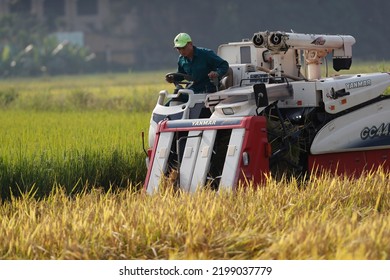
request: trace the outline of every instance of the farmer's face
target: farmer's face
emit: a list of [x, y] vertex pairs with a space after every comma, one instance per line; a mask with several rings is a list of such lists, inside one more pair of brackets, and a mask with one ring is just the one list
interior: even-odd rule
[[176, 48], [181, 55], [186, 57], [190, 57], [192, 56], [193, 48], [192, 43], [190, 42], [185, 45], [185, 46], [180, 48]]

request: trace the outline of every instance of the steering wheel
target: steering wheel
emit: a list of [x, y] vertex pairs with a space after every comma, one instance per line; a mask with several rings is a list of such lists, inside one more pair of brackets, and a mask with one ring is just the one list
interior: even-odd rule
[[[186, 87], [187, 87], [193, 83], [193, 79], [191, 75], [175, 72], [170, 72], [172, 73], [168, 73], [165, 75], [166, 79], [172, 79], [175, 86], [177, 87], [180, 85], [186, 85]], [[182, 80], [180, 81], [176, 80], [179, 79], [182, 78]]]

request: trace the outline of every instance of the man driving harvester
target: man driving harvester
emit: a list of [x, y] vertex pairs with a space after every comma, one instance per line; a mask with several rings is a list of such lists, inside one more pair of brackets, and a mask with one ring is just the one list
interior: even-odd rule
[[[180, 54], [178, 60], [178, 68], [177, 72], [191, 76], [193, 80], [193, 84], [189, 87], [196, 93], [212, 93], [217, 91], [218, 89], [219, 80], [227, 73], [229, 66], [228, 62], [219, 57], [215, 52], [210, 49], [193, 46], [191, 37], [186, 33], [179, 33], [174, 39], [174, 46]], [[171, 83], [183, 80], [185, 78], [178, 76], [174, 76], [166, 75], [166, 81]]]

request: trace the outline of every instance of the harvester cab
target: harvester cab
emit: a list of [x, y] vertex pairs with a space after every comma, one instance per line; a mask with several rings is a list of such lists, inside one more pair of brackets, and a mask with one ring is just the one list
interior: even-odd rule
[[[237, 188], [242, 182], [244, 186], [259, 186], [270, 173], [273, 177], [292, 176], [324, 169], [333, 172], [358, 175], [367, 170], [381, 166], [389, 169], [390, 127], [390, 73], [351, 74], [322, 77], [322, 64], [331, 54], [334, 69], [338, 71], [350, 68], [352, 63], [352, 49], [355, 39], [348, 35], [321, 35], [264, 31], [255, 33], [251, 39], [221, 45], [218, 49], [218, 54], [229, 62], [229, 81], [214, 94], [194, 94], [190, 89], [180, 88], [172, 96], [166, 91], [161, 91], [150, 121], [148, 162], [148, 169], [144, 187], [149, 194], [159, 189], [167, 176], [175, 188], [190, 192], [206, 187], [217, 190]], [[189, 97], [182, 102], [174, 103], [181, 94]], [[166, 97], [172, 101], [165, 102]]]

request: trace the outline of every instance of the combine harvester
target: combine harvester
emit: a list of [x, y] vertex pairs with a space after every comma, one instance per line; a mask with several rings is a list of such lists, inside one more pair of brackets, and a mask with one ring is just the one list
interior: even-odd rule
[[[147, 161], [148, 169], [144, 187], [148, 194], [160, 189], [162, 178], [170, 177], [177, 188], [190, 192], [206, 186], [216, 190], [225, 189], [234, 189], [242, 182], [253, 181], [255, 187], [263, 182], [267, 173], [277, 178], [283, 175], [292, 176], [325, 170], [357, 177], [365, 171], [383, 166], [385, 170], [390, 169], [390, 73], [350, 74], [321, 78], [322, 65], [328, 56], [332, 56], [333, 68], [337, 71], [350, 68], [352, 61], [352, 49], [355, 39], [347, 35], [318, 35], [267, 31], [255, 33], [252, 40], [225, 44], [218, 47], [218, 54], [230, 63], [230, 70], [217, 86], [220, 91], [210, 94], [195, 94], [188, 88], [191, 84], [191, 77], [185, 76], [186, 81], [176, 84], [175, 92], [170, 94], [165, 90], [161, 91], [150, 121], [149, 142]], [[180, 95], [188, 95], [188, 102], [180, 102]], [[166, 75], [184, 75], [177, 73], [170, 73]]]

